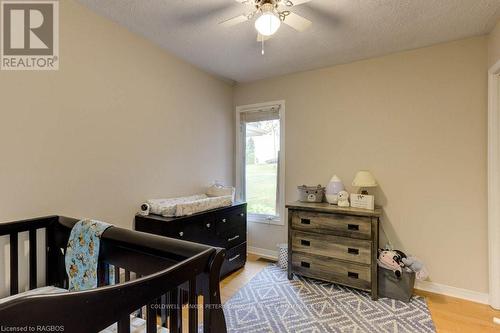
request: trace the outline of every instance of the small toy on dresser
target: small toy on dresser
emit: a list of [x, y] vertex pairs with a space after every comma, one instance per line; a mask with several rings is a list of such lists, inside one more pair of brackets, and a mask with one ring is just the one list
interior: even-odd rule
[[340, 191], [338, 194], [338, 200], [337, 205], [340, 207], [350, 207], [349, 198], [349, 193], [346, 191]]
[[299, 201], [304, 202], [311, 202], [318, 203], [323, 202], [324, 195], [325, 191], [325, 187], [323, 187], [320, 185], [315, 186], [311, 186], [301, 185], [303, 186], [298, 186], [299, 194]]

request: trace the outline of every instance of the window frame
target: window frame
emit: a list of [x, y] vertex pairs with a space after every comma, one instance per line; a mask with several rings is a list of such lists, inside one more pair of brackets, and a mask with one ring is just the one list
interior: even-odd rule
[[285, 100], [274, 101], [247, 105], [236, 106], [236, 161], [235, 165], [236, 185], [236, 198], [241, 201], [245, 200], [245, 163], [244, 159], [245, 153], [245, 135], [243, 135], [241, 123], [241, 113], [252, 111], [257, 111], [275, 106], [279, 106], [280, 120], [280, 148], [278, 165], [277, 208], [278, 216], [272, 217], [262, 214], [254, 214], [248, 213], [248, 221], [250, 222], [277, 225], [285, 225]]

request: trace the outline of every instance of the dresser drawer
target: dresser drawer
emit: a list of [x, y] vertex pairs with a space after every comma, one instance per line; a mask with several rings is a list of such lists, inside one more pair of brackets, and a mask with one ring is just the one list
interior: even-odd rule
[[171, 228], [166, 229], [165, 236], [184, 240], [206, 244], [210, 244], [211, 240], [213, 240], [215, 235], [215, 227], [212, 219], [208, 217], [203, 219], [197, 218], [191, 220], [187, 220], [171, 223]]
[[237, 228], [229, 231], [223, 235], [221, 235], [222, 238], [225, 244], [225, 248], [231, 248], [241, 244], [242, 243], [246, 242], [246, 230], [242, 228]]
[[215, 246], [230, 249], [241, 244], [242, 243], [246, 242], [247, 232], [245, 228], [240, 226], [241, 227], [231, 229], [221, 234], [217, 234], [214, 238], [213, 242], [209, 244]]
[[371, 239], [371, 217], [366, 217], [349, 215], [331, 214], [303, 211], [298, 211], [292, 210], [291, 212], [292, 228], [298, 230], [349, 237], [361, 239]]
[[215, 213], [216, 233], [220, 235], [227, 233], [227, 232], [236, 228], [246, 228], [246, 206], [242, 206]]
[[341, 284], [366, 290], [369, 290], [371, 286], [371, 277], [370, 266], [343, 262], [331, 258], [300, 253], [292, 253], [292, 271], [297, 274], [317, 279]]
[[296, 251], [316, 255], [318, 255], [365, 264], [371, 264], [371, 241], [334, 236], [310, 233], [296, 231], [292, 231], [292, 252]]
[[247, 248], [246, 242], [226, 251], [226, 255], [224, 261], [222, 265], [220, 277], [225, 276], [229, 273], [244, 266], [246, 261], [247, 253]]

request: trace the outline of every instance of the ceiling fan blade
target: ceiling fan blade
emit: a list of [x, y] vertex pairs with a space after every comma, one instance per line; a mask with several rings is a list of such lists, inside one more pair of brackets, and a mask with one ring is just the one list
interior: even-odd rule
[[[313, 1], [311, 0], [285, 0], [285, 5], [290, 6], [288, 7], [303, 5], [301, 4], [307, 3]], [[240, 0], [235, 0], [238, 1]]]
[[243, 14], [221, 22], [220, 21], [219, 25], [225, 27], [229, 27], [245, 22], [249, 19], [247, 15], [243, 15]]
[[272, 38], [272, 36], [267, 36], [261, 35], [259, 32], [257, 35], [257, 42], [259, 42], [266, 41]]
[[243, 4], [249, 4], [253, 2], [253, 0], [234, 0], [237, 2]]
[[312, 22], [305, 18], [299, 15], [292, 12], [285, 18], [283, 22], [291, 27], [296, 30], [300, 32], [304, 31], [312, 25]]

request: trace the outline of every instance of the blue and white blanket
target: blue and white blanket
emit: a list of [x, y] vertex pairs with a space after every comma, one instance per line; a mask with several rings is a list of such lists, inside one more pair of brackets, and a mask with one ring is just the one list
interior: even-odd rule
[[84, 219], [75, 224], [71, 232], [66, 249], [65, 260], [66, 271], [69, 279], [69, 291], [89, 290], [97, 287], [97, 271], [100, 243], [100, 238], [104, 231], [111, 226], [110, 224], [94, 220]]

